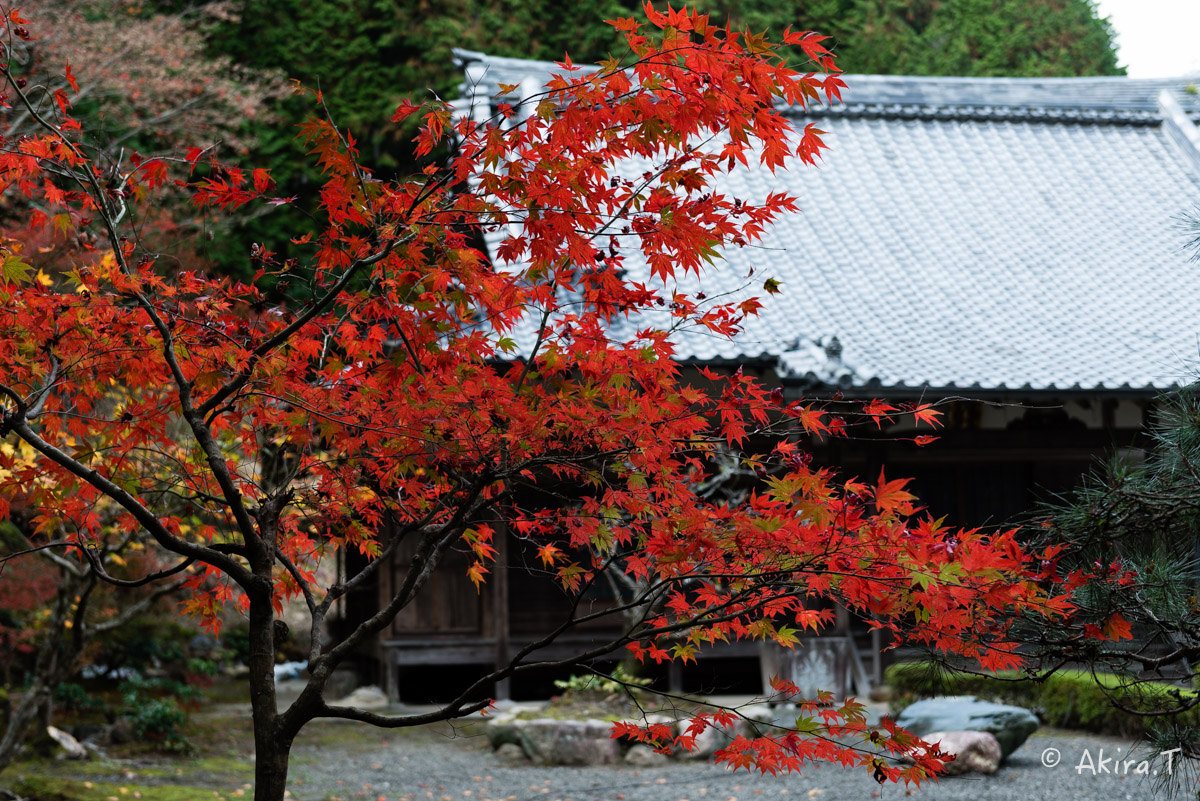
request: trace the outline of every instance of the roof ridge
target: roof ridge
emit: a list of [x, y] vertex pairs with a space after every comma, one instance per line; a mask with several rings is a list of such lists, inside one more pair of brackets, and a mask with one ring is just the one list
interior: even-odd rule
[[1162, 121], [1162, 127], [1168, 138], [1178, 146], [1191, 161], [1196, 168], [1200, 171], [1200, 131], [1188, 116], [1181, 105], [1169, 90], [1164, 89], [1159, 94], [1157, 99]]
[[[842, 74], [837, 76], [847, 84], [842, 102], [789, 109], [789, 113], [799, 115], [856, 114], [950, 118], [957, 116], [994, 119], [1033, 118], [1073, 121], [1072, 111], [1077, 111], [1085, 122], [1157, 122], [1161, 114], [1157, 97], [1164, 91], [1169, 91], [1185, 114], [1200, 115], [1200, 97], [1193, 89], [1199, 76], [1172, 78], [1130, 78], [1126, 76], [1050, 77], [991, 77]], [[517, 84], [530, 75], [545, 76], [562, 69], [554, 62], [496, 56], [478, 51], [454, 49], [454, 57], [460, 68], [474, 66], [473, 74], [489, 88], [485, 95], [492, 96], [500, 83]], [[583, 75], [598, 70], [599, 66], [575, 64]]]

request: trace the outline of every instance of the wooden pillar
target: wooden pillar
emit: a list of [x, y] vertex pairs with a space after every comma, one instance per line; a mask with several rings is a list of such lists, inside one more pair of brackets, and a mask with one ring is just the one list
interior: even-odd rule
[[[507, 526], [500, 524], [497, 528], [498, 537], [493, 586], [493, 626], [495, 645], [494, 663], [497, 669], [507, 665], [510, 658], [509, 580], [509, 532]], [[506, 678], [495, 682], [495, 700], [509, 700], [511, 696], [511, 681]]]
[[679, 660], [674, 659], [669, 661], [668, 666], [668, 691], [673, 694], [677, 695], [683, 693], [682, 670], [682, 665]]
[[884, 682], [882, 663], [882, 652], [883, 644], [881, 631], [876, 628], [870, 631], [872, 655], [872, 678], [875, 686], [882, 686]]
[[397, 659], [397, 655], [394, 648], [383, 647], [383, 657], [385, 673], [385, 677], [384, 681], [386, 694], [390, 703], [397, 703], [399, 700], [399, 683]]
[[846, 606], [838, 604], [836, 611], [835, 633], [842, 635], [849, 635], [851, 630], [850, 627], [851, 623], [850, 612]]

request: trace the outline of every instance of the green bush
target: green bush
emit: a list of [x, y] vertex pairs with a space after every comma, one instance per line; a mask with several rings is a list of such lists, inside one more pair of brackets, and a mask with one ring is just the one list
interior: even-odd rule
[[249, 665], [249, 654], [250, 650], [249, 629], [247, 624], [228, 626], [222, 633], [220, 643], [222, 648], [230, 651], [235, 662], [245, 665]]
[[170, 698], [183, 707], [196, 707], [203, 698], [203, 692], [199, 687], [166, 677], [143, 678], [139, 677], [122, 682], [119, 688], [122, 695], [127, 699], [132, 697], [159, 698]]
[[134, 735], [140, 740], [152, 743], [161, 750], [181, 752], [190, 750], [191, 746], [183, 731], [186, 721], [186, 715], [174, 699], [168, 698], [146, 699], [138, 697], [130, 704], [128, 698], [125, 714], [132, 724]]
[[892, 710], [897, 711], [918, 699], [941, 695], [972, 695], [984, 699], [1026, 708], [1035, 712], [1044, 724], [1063, 728], [1078, 729], [1114, 736], [1139, 737], [1145, 735], [1154, 723], [1200, 724], [1200, 706], [1182, 714], [1151, 718], [1124, 710], [1163, 708], [1195, 695], [1194, 691], [1159, 682], [1140, 682], [1130, 686], [1129, 680], [1115, 675], [1063, 669], [1042, 680], [1031, 680], [1016, 672], [982, 675], [955, 672], [929, 663], [898, 663], [888, 668], [885, 680], [893, 692]]
[[75, 713], [87, 713], [103, 711], [105, 704], [103, 699], [93, 694], [79, 684], [69, 682], [58, 685], [53, 692], [53, 700], [56, 705], [68, 712]]
[[203, 695], [198, 688], [166, 678], [136, 679], [124, 682], [121, 687], [124, 706], [123, 715], [132, 724], [134, 735], [140, 740], [151, 743], [161, 750], [180, 752], [190, 751], [192, 747], [183, 731], [188, 718], [184, 707], [195, 707]]
[[621, 691], [625, 686], [644, 687], [651, 684], [651, 679], [638, 677], [630, 675], [622, 665], [618, 664], [611, 672], [611, 676], [607, 676], [597, 673], [591, 673], [583, 675], [573, 675], [565, 680], [554, 680], [553, 685], [566, 693], [590, 693], [602, 695], [606, 695]]

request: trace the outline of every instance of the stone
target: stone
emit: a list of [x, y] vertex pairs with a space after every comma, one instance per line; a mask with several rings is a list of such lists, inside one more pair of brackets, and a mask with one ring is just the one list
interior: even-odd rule
[[[729, 745], [735, 737], [742, 733], [736, 727], [729, 729], [714, 726], [710, 724], [694, 736], [695, 749], [688, 751], [682, 751], [683, 758], [693, 760], [710, 759], [719, 750]], [[680, 722], [679, 729], [681, 735], [686, 735], [690, 729], [692, 718]]]
[[675, 732], [677, 725], [677, 721], [674, 717], [664, 714], [650, 713], [643, 716], [642, 720], [631, 719], [631, 721], [640, 723], [647, 726], [661, 724], [669, 726]]
[[485, 735], [492, 750], [498, 750], [506, 745], [521, 745], [521, 738], [517, 730], [517, 716], [509, 714], [488, 722], [484, 729]]
[[62, 749], [58, 757], [74, 760], [87, 759], [89, 755], [88, 751], [71, 734], [51, 726], [47, 726], [46, 733]]
[[922, 736], [922, 739], [931, 744], [937, 744], [941, 751], [955, 756], [954, 760], [945, 764], [944, 776], [956, 776], [971, 772], [989, 775], [995, 773], [1001, 763], [1002, 755], [1000, 744], [994, 735], [988, 732], [978, 731], [951, 731], [949, 732], [933, 732]]
[[644, 744], [635, 744], [625, 753], [624, 762], [632, 766], [641, 767], [659, 767], [668, 763], [668, 756]]
[[118, 718], [108, 727], [106, 732], [101, 741], [110, 745], [118, 745], [127, 744], [133, 742], [135, 738], [135, 734], [133, 724], [129, 718], [123, 716]]
[[389, 701], [385, 693], [378, 686], [365, 686], [356, 689], [348, 695], [338, 700], [329, 702], [329, 706], [352, 707], [368, 711], [376, 711], [386, 709], [389, 705]]
[[795, 720], [797, 715], [795, 705], [790, 703], [772, 704], [763, 703], [746, 705], [738, 709], [742, 719], [739, 723], [740, 733], [747, 737], [758, 737], [763, 736], [775, 730], [778, 725], [790, 726]]
[[886, 685], [873, 686], [868, 695], [870, 701], [877, 703], [885, 703], [890, 702], [893, 698], [893, 692], [891, 688]]
[[495, 750], [495, 757], [500, 761], [512, 765], [523, 765], [528, 761], [525, 753], [519, 744], [509, 742], [501, 745]]
[[338, 698], [346, 696], [359, 687], [360, 679], [357, 671], [349, 668], [338, 668], [333, 671], [327, 680], [324, 691], [328, 696]]
[[585, 765], [614, 764], [619, 761], [620, 753], [617, 741], [611, 738], [612, 723], [595, 719], [581, 720], [533, 719], [514, 721], [524, 751], [535, 765]]
[[922, 737], [932, 732], [969, 731], [989, 732], [997, 739], [1004, 760], [1016, 750], [1040, 725], [1036, 716], [1027, 709], [978, 700], [973, 696], [944, 696], [919, 701], [905, 708], [895, 721], [898, 726]]
[[108, 727], [104, 724], [96, 723], [81, 723], [69, 727], [69, 733], [82, 744], [86, 746], [89, 741], [94, 742], [105, 737], [108, 731]]

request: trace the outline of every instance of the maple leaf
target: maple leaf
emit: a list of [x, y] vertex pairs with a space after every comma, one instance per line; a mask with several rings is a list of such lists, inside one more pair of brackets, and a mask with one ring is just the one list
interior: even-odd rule
[[422, 106], [411, 103], [406, 97], [398, 106], [391, 119], [392, 123], [398, 123], [402, 122], [415, 112], [419, 110]]
[[0, 279], [8, 283], [17, 284], [23, 284], [28, 282], [32, 267], [15, 255], [9, 255], [4, 257], [3, 261], [0, 265]]
[[538, 548], [538, 557], [545, 567], [552, 567], [562, 556], [560, 551], [554, 544], [549, 544]]
[[472, 582], [476, 589], [477, 593], [481, 590], [484, 578], [488, 571], [481, 563], [475, 562], [469, 568], [467, 572], [468, 579]]
[[1114, 613], [1103, 625], [1102, 630], [1104, 637], [1113, 641], [1119, 641], [1125, 639], [1132, 639], [1132, 625], [1119, 613]]
[[814, 408], [811, 404], [801, 408], [798, 404], [794, 404], [785, 411], [788, 415], [799, 420], [804, 430], [813, 433], [818, 433], [828, 431], [828, 427], [822, 420], [826, 413], [820, 409]]
[[606, 23], [612, 26], [619, 32], [623, 33], [636, 31], [640, 24], [633, 18], [618, 18], [611, 20], [605, 20]]
[[880, 400], [875, 399], [868, 403], [864, 408], [864, 413], [868, 415], [876, 423], [877, 428], [881, 428], [881, 421], [885, 420], [891, 422], [891, 418], [887, 414], [897, 410], [897, 408]]
[[912, 503], [917, 497], [904, 489], [912, 479], [899, 479], [887, 481], [882, 468], [874, 495], [874, 503], [881, 513], [896, 512], [907, 514], [912, 512]]
[[275, 183], [270, 177], [268, 170], [262, 169], [256, 169], [252, 171], [252, 181], [256, 192], [263, 194]]
[[913, 411], [914, 418], [918, 423], [924, 422], [934, 427], [942, 426], [942, 422], [938, 419], [942, 416], [942, 413], [933, 408], [932, 404], [920, 404]]

